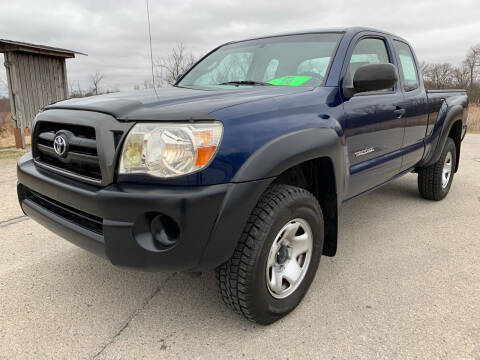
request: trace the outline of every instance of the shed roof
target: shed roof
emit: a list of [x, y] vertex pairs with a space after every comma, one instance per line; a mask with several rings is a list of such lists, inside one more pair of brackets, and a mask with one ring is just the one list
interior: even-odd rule
[[28, 53], [39, 54], [50, 56], [65, 58], [74, 58], [75, 54], [84, 55], [88, 55], [83, 53], [71, 50], [42, 45], [28, 43], [15, 41], [10, 40], [0, 39], [0, 53], [4, 53], [10, 51], [15, 51]]

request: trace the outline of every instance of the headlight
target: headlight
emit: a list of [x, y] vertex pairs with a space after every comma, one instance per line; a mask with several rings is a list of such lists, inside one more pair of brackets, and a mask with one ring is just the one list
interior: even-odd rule
[[122, 152], [119, 170], [120, 174], [145, 173], [160, 177], [173, 177], [188, 174], [206, 167], [213, 158], [219, 145], [224, 128], [220, 122], [210, 122], [208, 123], [184, 124], [161, 123], [153, 124], [136, 124], [130, 131], [125, 141]]

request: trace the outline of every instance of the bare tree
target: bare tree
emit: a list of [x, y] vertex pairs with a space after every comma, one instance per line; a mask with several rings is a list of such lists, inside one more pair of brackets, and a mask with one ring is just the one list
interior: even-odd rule
[[0, 77], [0, 88], [3, 87], [6, 89], [8, 89], [8, 86], [7, 81]]
[[179, 76], [183, 74], [195, 64], [196, 60], [195, 56], [190, 52], [187, 51], [183, 43], [179, 43], [172, 49], [170, 54], [164, 57], [158, 58], [155, 62], [155, 66], [157, 69], [157, 78], [162, 86], [169, 85], [174, 85]]
[[480, 44], [479, 44], [470, 48], [463, 62], [458, 66], [454, 66], [448, 63], [442, 63], [444, 64], [420, 62], [420, 67], [424, 79], [425, 87], [428, 89], [435, 89], [458, 88], [466, 89], [468, 93], [471, 102], [480, 102]]
[[69, 88], [69, 93], [70, 97], [74, 97], [75, 91], [74, 87], [74, 83], [71, 81], [68, 82]]
[[447, 63], [433, 63], [426, 66], [423, 74], [425, 83], [428, 88], [443, 89], [447, 88], [452, 87], [454, 74], [454, 68], [451, 64]]
[[151, 80], [144, 80], [142, 84], [141, 85], [143, 89], [149, 89], [153, 88], [154, 85], [153, 84]]
[[70, 97], [74, 98], [78, 97], [82, 97], [85, 95], [80, 85], [80, 81], [76, 80], [78, 81], [70, 81], [69, 83], [69, 87]]
[[469, 70], [465, 63], [460, 64], [462, 65], [453, 68], [453, 74], [452, 72], [453, 80], [453, 84], [455, 88], [461, 88], [466, 89], [469, 85]]
[[420, 70], [422, 75], [425, 75], [429, 70], [430, 64], [425, 61], [421, 61], [419, 65]]
[[469, 80], [469, 84], [470, 90], [472, 90], [474, 86], [474, 81], [475, 81], [480, 69], [480, 44], [475, 45], [477, 46], [472, 46], [467, 54], [465, 61], [464, 59], [464, 64], [467, 68], [468, 70]]
[[151, 89], [155, 86], [153, 86], [153, 82], [150, 80], [144, 80], [142, 83], [134, 84], [133, 89], [136, 90], [147, 89]]
[[77, 93], [81, 96], [84, 96], [84, 92], [82, 88], [81, 87], [80, 82], [81, 81], [77, 80], [77, 91], [76, 89]]
[[98, 95], [100, 91], [100, 84], [103, 79], [104, 79], [104, 74], [103, 74], [98, 71], [96, 71], [95, 74], [94, 74], [89, 77], [89, 80], [91, 84], [91, 91], [93, 94]]

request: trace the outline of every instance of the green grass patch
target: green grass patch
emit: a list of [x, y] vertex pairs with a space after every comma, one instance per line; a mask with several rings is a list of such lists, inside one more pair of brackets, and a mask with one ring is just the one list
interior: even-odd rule
[[14, 147], [7, 147], [5, 148], [0, 148], [0, 159], [16, 159], [20, 157], [30, 151], [30, 148], [28, 147], [25, 149], [17, 149]]

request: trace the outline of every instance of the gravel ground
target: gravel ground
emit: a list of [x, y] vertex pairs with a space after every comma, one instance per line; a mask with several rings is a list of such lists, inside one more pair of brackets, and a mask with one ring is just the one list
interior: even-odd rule
[[15, 161], [0, 160], [0, 192], [2, 196], [2, 210], [0, 214], [0, 319], [0, 358], [98, 358], [102, 359], [165, 358], [303, 358], [340, 359], [406, 358], [480, 359], [480, 135], [468, 134], [463, 144], [461, 164], [448, 197], [442, 202], [430, 202], [419, 198], [415, 175], [410, 174], [349, 203], [344, 207], [338, 254], [333, 258], [323, 257], [317, 275], [307, 296], [295, 312], [271, 326], [265, 327], [249, 323], [224, 307], [217, 293], [213, 273], [206, 273], [196, 278], [182, 273], [146, 273], [117, 269], [106, 261], [75, 247], [22, 215], [16, 200]]

